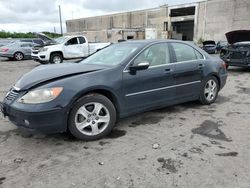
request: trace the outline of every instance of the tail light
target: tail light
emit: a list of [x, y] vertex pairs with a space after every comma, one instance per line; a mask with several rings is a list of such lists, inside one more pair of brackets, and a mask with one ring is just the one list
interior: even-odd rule
[[6, 52], [10, 49], [7, 48], [4, 48], [3, 47], [2, 52]]
[[222, 64], [222, 66], [226, 71], [227, 69], [227, 65], [224, 61]]

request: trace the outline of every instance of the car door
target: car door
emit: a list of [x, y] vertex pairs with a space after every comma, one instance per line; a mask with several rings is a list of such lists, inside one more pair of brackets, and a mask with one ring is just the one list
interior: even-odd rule
[[184, 100], [187, 98], [192, 98], [198, 95], [199, 95], [200, 91], [201, 82], [203, 75], [203, 70], [205, 65], [205, 61], [203, 55], [194, 48], [191, 46], [187, 44], [175, 42], [171, 42], [170, 44], [170, 48], [173, 54], [175, 67], [175, 71], [173, 76], [176, 82], [176, 99], [180, 99]]
[[81, 57], [85, 57], [89, 55], [89, 52], [88, 43], [87, 43], [85, 38], [83, 37], [78, 37], [79, 42], [80, 56]]
[[[175, 65], [170, 63], [171, 61], [168, 45], [167, 43], [157, 43], [159, 44], [154, 44], [142, 51], [127, 67], [123, 73], [123, 89], [125, 98], [126, 110], [131, 112], [136, 111], [140, 111], [140, 109], [151, 108], [149, 107], [160, 106], [169, 103], [174, 99], [175, 95], [174, 81], [172, 73]], [[133, 73], [129, 70], [129, 66], [133, 66], [145, 62], [149, 62], [150, 64], [149, 68], [145, 70], [141, 70]]]
[[21, 50], [25, 57], [26, 56], [31, 56], [31, 47], [32, 49], [31, 44], [27, 43], [25, 44], [21, 44], [20, 48], [21, 46]]
[[80, 57], [81, 51], [81, 50], [79, 46], [78, 39], [79, 38], [75, 37], [70, 39], [65, 43], [64, 48], [64, 57], [67, 58], [75, 58]]

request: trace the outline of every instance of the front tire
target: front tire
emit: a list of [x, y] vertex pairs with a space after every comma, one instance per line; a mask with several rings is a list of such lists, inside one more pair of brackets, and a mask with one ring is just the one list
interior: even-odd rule
[[53, 64], [59, 64], [63, 62], [63, 58], [61, 54], [57, 53], [55, 53], [51, 55], [50, 59], [50, 63]]
[[219, 83], [217, 78], [213, 76], [209, 76], [203, 81], [202, 86], [201, 92], [200, 95], [200, 99], [199, 99], [201, 103], [205, 105], [209, 105], [215, 102], [216, 99], [218, 95], [219, 89]]
[[24, 54], [21, 52], [17, 52], [14, 54], [14, 58], [16, 61], [20, 61], [24, 59]]
[[89, 94], [84, 96], [77, 101], [74, 105], [70, 113], [69, 118], [69, 122], [68, 128], [72, 135], [79, 139], [88, 141], [95, 140], [102, 138], [109, 134], [112, 130], [115, 124], [116, 120], [116, 111], [114, 106], [112, 102], [106, 97], [102, 95], [98, 94]]

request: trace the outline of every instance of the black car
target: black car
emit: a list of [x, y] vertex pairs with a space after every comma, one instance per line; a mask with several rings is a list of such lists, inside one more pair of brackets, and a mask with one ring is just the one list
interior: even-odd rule
[[17, 125], [46, 132], [64, 132], [69, 130], [76, 138], [87, 140], [93, 140], [101, 138], [110, 133], [115, 124], [117, 119], [145, 111], [185, 102], [199, 100], [203, 104], [209, 105], [215, 101], [219, 92], [226, 83], [227, 75], [224, 63], [219, 59], [215, 59], [196, 46], [181, 41], [169, 40], [145, 40], [141, 41], [131, 41], [114, 44], [104, 49], [97, 52], [79, 63], [72, 63], [53, 65], [41, 65], [23, 76], [10, 90], [3, 101], [2, 110], [4, 115], [9, 117], [10, 121]]
[[216, 45], [215, 41], [209, 40], [208, 41], [204, 41], [203, 44], [202, 50], [203, 48], [203, 50], [210, 54], [215, 54], [216, 52]]
[[223, 59], [227, 66], [236, 66], [249, 68], [250, 66], [250, 30], [236, 30], [238, 31], [234, 31], [227, 33], [226, 32], [226, 36], [229, 44], [227, 47], [222, 48], [220, 55], [221, 59]]
[[218, 41], [216, 45], [216, 52], [219, 53], [221, 52], [219, 51], [223, 50], [221, 49], [227, 47], [228, 44], [227, 41]]

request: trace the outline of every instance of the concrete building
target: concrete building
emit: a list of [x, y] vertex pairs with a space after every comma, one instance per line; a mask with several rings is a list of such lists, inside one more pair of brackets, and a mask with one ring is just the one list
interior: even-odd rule
[[213, 40], [217, 41], [221, 40], [225, 40], [225, 33], [233, 30], [246, 29], [250, 29], [250, 0], [204, 0], [199, 2], [179, 5], [175, 6], [170, 6], [164, 5], [157, 8], [113, 14], [101, 16], [69, 20], [66, 21], [67, 34], [84, 34], [92, 42], [115, 42], [121, 39], [139, 39], [162, 38], [171, 38], [185, 40], [192, 40], [196, 42], [200, 40]]

